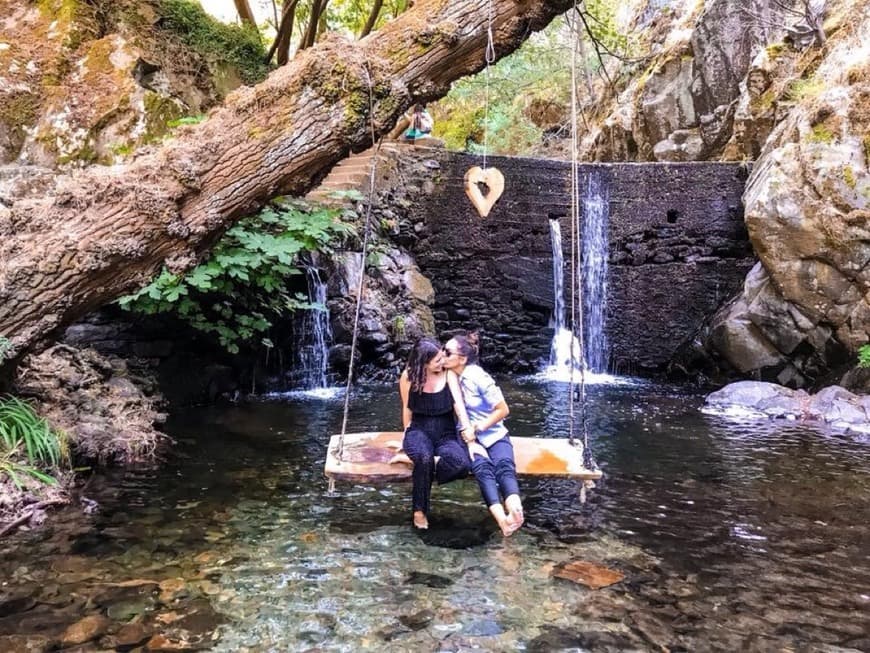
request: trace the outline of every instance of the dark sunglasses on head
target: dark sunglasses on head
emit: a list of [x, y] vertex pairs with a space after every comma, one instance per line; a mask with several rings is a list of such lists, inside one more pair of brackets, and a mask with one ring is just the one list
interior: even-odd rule
[[443, 353], [448, 357], [454, 356], [459, 354], [459, 352], [449, 350], [446, 346], [442, 350]]

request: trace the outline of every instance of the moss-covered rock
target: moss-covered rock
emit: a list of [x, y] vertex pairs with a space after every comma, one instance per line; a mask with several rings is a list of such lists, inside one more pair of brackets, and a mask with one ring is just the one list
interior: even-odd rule
[[[0, 11], [6, 18], [0, 25], [0, 163], [16, 160], [40, 165], [110, 163], [171, 132], [171, 123], [183, 116], [201, 115], [244, 81], [255, 82], [265, 76], [262, 47], [256, 34], [243, 33], [240, 28], [222, 25], [207, 16], [197, 4], [187, 0], [40, 0], [30, 3], [0, 0]], [[179, 26], [179, 13], [188, 17], [183, 29]]]

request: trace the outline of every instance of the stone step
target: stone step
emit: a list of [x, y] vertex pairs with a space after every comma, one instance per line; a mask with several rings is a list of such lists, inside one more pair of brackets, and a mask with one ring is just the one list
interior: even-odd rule
[[346, 172], [357, 171], [367, 171], [371, 169], [372, 161], [370, 160], [363, 163], [361, 162], [344, 162], [337, 165], [333, 168], [333, 172], [338, 171]]
[[340, 172], [339, 173], [331, 172], [326, 177], [326, 181], [336, 181], [347, 184], [357, 184], [362, 182], [369, 178], [369, 172], [353, 172], [345, 174]]

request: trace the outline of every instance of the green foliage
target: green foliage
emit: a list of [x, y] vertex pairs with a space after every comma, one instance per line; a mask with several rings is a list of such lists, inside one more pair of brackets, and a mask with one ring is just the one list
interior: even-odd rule
[[629, 53], [631, 45], [628, 35], [620, 33], [617, 27], [616, 14], [620, 4], [609, 0], [585, 0], [583, 5], [586, 24], [593, 38], [600, 43], [602, 47], [611, 52], [625, 54]]
[[53, 477], [32, 466], [18, 462], [15, 458], [16, 452], [11, 450], [10, 452], [0, 453], [0, 476], [7, 475], [13, 483], [20, 491], [24, 488], [20, 476], [27, 475], [47, 485], [57, 485], [57, 480]]
[[[0, 399], [0, 472], [8, 475], [16, 486], [21, 487], [18, 475], [25, 474], [45, 483], [54, 484], [55, 479], [35, 467], [37, 465], [47, 465], [55, 469], [68, 460], [68, 449], [65, 437], [52, 429], [45, 420], [37, 415], [30, 404], [15, 397], [8, 396]], [[20, 456], [24, 456], [29, 464], [19, 463]]]
[[332, 242], [353, 234], [352, 226], [340, 219], [339, 211], [320, 208], [289, 200], [278, 200], [273, 204], [234, 225], [218, 243], [207, 260], [181, 277], [165, 269], [149, 284], [134, 294], [123, 297], [118, 301], [123, 308], [147, 315], [172, 313], [199, 331], [212, 335], [229, 353], [238, 353], [241, 347], [259, 344], [272, 346], [267, 334], [274, 324], [298, 309], [314, 308], [304, 295], [288, 293], [287, 280], [301, 271], [297, 267], [301, 253], [329, 250]]
[[819, 95], [825, 90], [826, 86], [825, 81], [814, 76], [803, 79], [799, 79], [792, 81], [789, 85], [785, 95], [787, 99], [794, 102], [798, 102], [802, 100], [815, 97]]
[[259, 33], [254, 27], [248, 26], [228, 25], [214, 19], [207, 14], [198, 3], [192, 0], [160, 0], [161, 26], [178, 34], [186, 44], [207, 58], [226, 61], [236, 67], [245, 83], [254, 84], [264, 79], [269, 70], [264, 62], [265, 52]]
[[[327, 23], [331, 28], [347, 32], [352, 35], [359, 35], [367, 20], [372, 7], [372, 0], [333, 0], [327, 8]], [[382, 8], [373, 30], [376, 30], [389, 20], [397, 16], [406, 10], [408, 5], [408, 0], [386, 0]], [[298, 22], [306, 21], [309, 12], [303, 2], [297, 13]]]
[[826, 144], [835, 141], [835, 136], [831, 129], [824, 124], [818, 124], [813, 126], [812, 130], [808, 137], [809, 142]]
[[177, 119], [167, 121], [167, 126], [171, 128], [175, 128], [182, 125], [193, 125], [197, 124], [201, 122], [206, 118], [205, 114], [201, 114], [196, 116], [187, 116]]
[[870, 368], [870, 343], [861, 346], [858, 350], [858, 363], [859, 367], [866, 368]]
[[564, 28], [555, 20], [546, 30], [529, 38], [522, 47], [490, 68], [487, 93], [487, 76], [485, 72], [457, 81], [448, 96], [432, 108], [435, 121], [434, 135], [445, 140], [448, 148], [456, 150], [481, 151], [485, 140], [488, 153], [517, 154], [525, 152], [540, 141], [542, 128], [533, 121], [530, 111], [533, 102], [554, 103], [567, 108], [570, 95], [570, 70], [565, 62], [571, 51], [566, 50]]

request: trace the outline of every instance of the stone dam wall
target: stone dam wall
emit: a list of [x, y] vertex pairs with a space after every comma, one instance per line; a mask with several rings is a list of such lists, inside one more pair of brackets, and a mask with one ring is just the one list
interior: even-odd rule
[[[663, 370], [681, 345], [692, 338], [704, 320], [736, 294], [755, 260], [743, 220], [741, 197], [748, 171], [743, 164], [698, 162], [661, 164], [586, 164], [578, 166], [578, 182], [582, 194], [590, 175], [598, 175], [606, 191], [609, 216], [609, 268], [605, 326], [610, 371], [625, 374], [653, 374]], [[410, 214], [415, 227], [410, 250], [423, 274], [431, 280], [435, 291], [434, 313], [437, 334], [444, 336], [462, 329], [481, 329], [484, 365], [496, 371], [536, 371], [549, 355], [554, 300], [550, 219], [560, 220], [566, 269], [570, 266], [571, 203], [569, 162], [509, 157], [488, 157], [487, 164], [499, 168], [506, 178], [505, 191], [487, 218], [480, 218], [464, 194], [464, 174], [469, 167], [482, 164], [480, 156], [433, 152], [417, 169], [419, 193], [411, 196]], [[565, 300], [570, 302], [570, 278], [565, 277]]]

